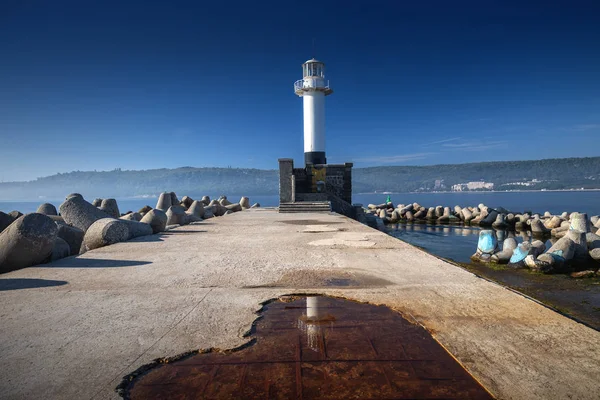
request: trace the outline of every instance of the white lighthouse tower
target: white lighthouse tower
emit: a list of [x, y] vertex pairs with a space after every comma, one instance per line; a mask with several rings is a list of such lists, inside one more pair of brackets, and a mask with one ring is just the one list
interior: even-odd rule
[[302, 65], [303, 69], [303, 79], [296, 81], [294, 85], [294, 90], [297, 95], [303, 97], [304, 133], [304, 151], [306, 164], [326, 164], [325, 147], [325, 107], [324, 109], [325, 96], [329, 95], [334, 92], [329, 86], [329, 82], [325, 80], [324, 70], [325, 64], [313, 58], [307, 61]]

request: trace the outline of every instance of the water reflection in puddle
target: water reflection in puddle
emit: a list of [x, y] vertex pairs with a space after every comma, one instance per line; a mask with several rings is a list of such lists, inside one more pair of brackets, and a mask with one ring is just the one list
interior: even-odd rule
[[160, 365], [134, 380], [125, 391], [125, 396], [134, 399], [162, 399], [166, 398], [197, 399], [338, 399], [427, 398], [488, 399], [492, 397], [422, 328], [413, 324], [388, 308], [321, 296], [305, 297], [286, 297], [265, 306], [252, 334], [255, 344], [233, 352], [214, 352], [198, 354], [167, 364]]

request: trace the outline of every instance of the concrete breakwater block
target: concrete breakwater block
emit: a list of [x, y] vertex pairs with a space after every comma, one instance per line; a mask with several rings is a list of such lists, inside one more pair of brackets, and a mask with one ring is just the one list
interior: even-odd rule
[[87, 251], [128, 240], [130, 236], [130, 232], [127, 224], [123, 221], [111, 218], [102, 218], [91, 224], [85, 233], [80, 253], [83, 253]]
[[156, 207], [154, 208], [161, 210], [165, 212], [173, 205], [171, 200], [171, 196], [170, 193], [166, 192], [162, 192], [159, 196]]
[[103, 199], [99, 209], [103, 211], [108, 215], [113, 218], [119, 219], [118, 218], [120, 217], [120, 213], [117, 202], [115, 199], [109, 198], [111, 199]]
[[205, 208], [203, 202], [195, 200], [191, 204], [186, 212], [190, 215], [194, 215], [200, 218], [204, 218], [205, 210]]
[[166, 213], [167, 219], [167, 225], [173, 225], [177, 224], [180, 225], [184, 225], [188, 223], [188, 216], [185, 211], [183, 207], [179, 205], [175, 205], [168, 208]]
[[13, 223], [15, 219], [11, 216], [5, 213], [0, 211], [0, 232], [4, 231], [9, 225]]
[[67, 224], [80, 229], [85, 232], [93, 223], [100, 219], [109, 218], [109, 215], [86, 201], [81, 197], [74, 196], [69, 198], [61, 204], [59, 208], [61, 215]]
[[56, 237], [51, 255], [50, 261], [54, 261], [70, 256], [71, 250], [69, 244], [64, 240], [59, 237]]
[[0, 271], [2, 273], [38, 264], [48, 260], [51, 255], [57, 235], [58, 227], [52, 219], [42, 214], [37, 213], [33, 213], [22, 216], [18, 219], [0, 234]]
[[140, 222], [147, 224], [151, 227], [154, 234], [165, 231], [167, 223], [168, 218], [165, 212], [159, 209], [154, 209], [147, 212], [143, 217]]
[[78, 228], [67, 225], [60, 225], [58, 228], [57, 238], [58, 237], [62, 239], [69, 245], [70, 251], [70, 255], [78, 255], [82, 244], [85, 232]]
[[153, 233], [153, 228], [148, 224], [136, 221], [128, 220], [119, 220], [122, 222], [128, 227], [129, 233], [128, 240], [138, 237], [152, 235]]
[[54, 216], [58, 215], [56, 207], [52, 204], [48, 203], [43, 203], [38, 207], [36, 212], [41, 214], [48, 215], [54, 215]]

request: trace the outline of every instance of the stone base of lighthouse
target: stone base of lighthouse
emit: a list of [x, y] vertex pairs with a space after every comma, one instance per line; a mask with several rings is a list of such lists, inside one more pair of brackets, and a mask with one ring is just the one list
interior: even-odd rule
[[308, 164], [303, 168], [294, 168], [293, 159], [283, 158], [279, 160], [279, 176], [280, 212], [323, 211], [333, 211], [356, 219], [356, 207], [352, 205], [352, 163], [338, 164]]

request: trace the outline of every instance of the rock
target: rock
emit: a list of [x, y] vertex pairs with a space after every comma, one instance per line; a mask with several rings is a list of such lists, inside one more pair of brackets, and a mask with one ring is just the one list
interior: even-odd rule
[[38, 264], [48, 260], [51, 255], [57, 235], [58, 227], [50, 217], [37, 213], [32, 213], [20, 217], [4, 230], [0, 235], [0, 273], [3, 273]]
[[5, 213], [0, 211], [0, 233], [16, 220], [11, 216]]
[[570, 229], [579, 231], [585, 233], [590, 232], [591, 226], [587, 214], [583, 213], [579, 213], [573, 212], [570, 217]]
[[150, 225], [154, 234], [165, 231], [167, 223], [168, 218], [165, 212], [159, 209], [154, 209], [147, 212], [142, 218], [140, 222]]
[[590, 216], [590, 221], [592, 225], [596, 226], [596, 225], [600, 220], [600, 216], [596, 215], [595, 215], [591, 217]]
[[170, 193], [164, 192], [162, 193], [161, 193], [157, 202], [156, 208], [165, 212], [172, 206], [171, 197]]
[[250, 207], [250, 202], [248, 197], [242, 197], [239, 203], [243, 209], [249, 209]]
[[142, 217], [153, 208], [147, 205], [138, 210], [138, 212], [141, 216], [142, 214]]
[[65, 199], [66, 200], [70, 199], [71, 198], [78, 198], [82, 200], [84, 199], [82, 195], [78, 193], [72, 193], [68, 195], [67, 195]]
[[95, 198], [91, 204], [96, 207], [100, 207], [102, 203], [103, 198], [96, 198], [96, 200]]
[[14, 210], [10, 212], [7, 214], [15, 220], [19, 218], [24, 215], [24, 214], [16, 210]]
[[50, 261], [55, 261], [60, 259], [65, 258], [71, 255], [71, 250], [69, 245], [66, 241], [59, 237], [58, 236], [55, 240], [50, 259]]
[[117, 243], [127, 241], [130, 234], [129, 229], [125, 221], [112, 218], [103, 218], [97, 220], [92, 224], [89, 227], [85, 233], [80, 252], [81, 253], [98, 248]]
[[589, 253], [593, 260], [600, 261], [600, 248], [594, 248], [596, 249], [592, 249]]
[[205, 211], [204, 204], [200, 201], [193, 201], [189, 208], [188, 207], [187, 213], [190, 215], [194, 215], [200, 218], [204, 218]]
[[138, 237], [150, 235], [154, 233], [152, 227], [148, 224], [132, 220], [119, 220], [126, 224], [129, 231], [128, 240]]
[[132, 212], [132, 213], [127, 214], [120, 217], [120, 219], [124, 220], [135, 221], [139, 222], [142, 218], [142, 216], [141, 214], [136, 212]]
[[593, 233], [589, 232], [591, 233], [586, 233], [586, 242], [588, 250], [591, 250], [596, 248], [600, 248], [600, 235]]
[[171, 201], [171, 205], [173, 206], [179, 204], [179, 201], [175, 193], [174, 192], [170, 192]]
[[60, 213], [66, 223], [70, 225], [78, 228], [85, 232], [94, 222], [100, 219], [109, 217], [106, 213], [79, 197], [70, 197], [59, 206]]
[[504, 240], [503, 245], [502, 251], [496, 253], [491, 256], [491, 261], [496, 263], [507, 264], [510, 260], [513, 254], [513, 251], [517, 248], [518, 242], [513, 238], [508, 238]]
[[544, 235], [549, 233], [550, 231], [544, 225], [540, 218], [535, 218], [530, 221], [530, 225], [532, 233], [538, 235]]
[[115, 199], [109, 198], [111, 199], [103, 199], [100, 207], [98, 208], [101, 210], [111, 217], [116, 219], [120, 218], [121, 215], [118, 207], [117, 202]]
[[182, 200], [181, 201], [181, 205], [185, 207], [187, 211], [194, 201], [193, 199], [188, 196], [183, 196]]
[[202, 203], [206, 206], [208, 206], [209, 205], [211, 201], [209, 196], [203, 196], [201, 200]]
[[49, 203], [42, 203], [38, 208], [36, 212], [41, 214], [48, 215], [53, 215], [57, 217], [58, 213], [55, 206]]
[[65, 241], [69, 245], [70, 251], [70, 255], [75, 255], [79, 254], [79, 253], [84, 236], [84, 231], [75, 227], [67, 225], [59, 225], [58, 228], [57, 236]]
[[574, 272], [569, 275], [572, 276], [570, 277], [579, 279], [580, 278], [590, 278], [595, 276], [595, 271], [591, 270], [585, 270], [587, 271]]
[[259, 208], [261, 207], [260, 204], [261, 203], [255, 203], [250, 207], [253, 208]]
[[166, 212], [167, 220], [167, 225], [172, 225], [176, 224], [180, 225], [184, 225], [188, 223], [188, 217], [183, 207], [178, 205], [170, 207]]

